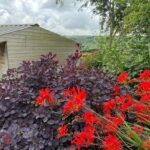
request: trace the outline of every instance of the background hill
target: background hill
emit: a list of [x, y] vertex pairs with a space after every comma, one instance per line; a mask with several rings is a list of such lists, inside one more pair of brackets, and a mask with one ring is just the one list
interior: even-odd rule
[[99, 48], [97, 40], [98, 36], [79, 36], [73, 35], [75, 36], [66, 36], [66, 37], [71, 39], [75, 41], [80, 43], [81, 45], [81, 51], [91, 51], [96, 49], [100, 49]]

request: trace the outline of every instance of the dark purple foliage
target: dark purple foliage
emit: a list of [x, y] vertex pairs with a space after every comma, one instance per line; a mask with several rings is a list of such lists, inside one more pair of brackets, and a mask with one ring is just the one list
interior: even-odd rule
[[[37, 96], [38, 96], [40, 89], [44, 87], [48, 87], [54, 90], [56, 94], [56, 98], [62, 98], [61, 92], [65, 89], [69, 87], [75, 86], [79, 86], [87, 91], [87, 105], [95, 109], [97, 104], [100, 104], [107, 100], [111, 98], [112, 94], [112, 89], [114, 85], [113, 79], [109, 77], [99, 69], [93, 69], [89, 70], [83, 67], [77, 65], [78, 60], [80, 57], [79, 51], [72, 55], [68, 57], [67, 62], [63, 67], [59, 67], [58, 63], [56, 59], [55, 55], [50, 54], [46, 56], [42, 56], [39, 61], [27, 62], [23, 62], [21, 66], [15, 69], [10, 69], [7, 74], [3, 77], [4, 79], [0, 84], [0, 130], [7, 131], [8, 135], [11, 137], [11, 141], [9, 145], [5, 144], [4, 150], [55, 150], [59, 150], [68, 149], [72, 137], [65, 137], [60, 140], [56, 140], [56, 132], [58, 127], [64, 123], [62, 119], [62, 106], [61, 104], [51, 110], [45, 107], [43, 108], [36, 107], [34, 103]], [[84, 126], [82, 124], [78, 124], [70, 128], [73, 130], [80, 129]]]

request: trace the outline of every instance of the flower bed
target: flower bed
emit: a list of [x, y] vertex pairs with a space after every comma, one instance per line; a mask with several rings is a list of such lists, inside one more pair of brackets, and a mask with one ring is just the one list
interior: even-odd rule
[[[85, 104], [86, 98], [86, 91], [80, 88], [80, 87], [69, 89], [63, 92], [65, 97], [66, 97], [62, 112], [62, 120], [65, 120], [66, 122], [58, 128], [56, 138], [59, 139], [66, 137], [71, 137], [71, 144], [76, 146], [75, 147], [79, 150], [84, 147], [85, 148], [93, 147], [93, 144], [97, 149], [112, 150], [135, 149], [145, 149], [150, 150], [150, 131], [149, 127], [150, 123], [150, 71], [148, 69], [139, 75], [139, 78], [130, 80], [128, 78], [128, 74], [124, 72], [119, 76], [117, 80], [119, 84], [136, 83], [137, 90], [131, 96], [128, 92], [124, 95], [120, 93], [119, 86], [115, 87], [115, 93], [114, 98], [107, 102], [101, 104], [103, 112], [99, 113]], [[39, 96], [36, 101], [36, 104], [40, 106], [48, 105], [50, 108], [59, 103], [64, 102], [64, 100], [60, 101], [54, 100], [52, 95], [46, 88], [46, 92], [42, 89]], [[78, 130], [72, 130], [72, 126], [77, 123], [84, 124], [82, 131]], [[134, 115], [134, 120], [131, 122], [127, 119], [129, 115]], [[137, 96], [137, 98], [134, 97]]]
[[[68, 149], [84, 148], [89, 149], [102, 149], [106, 148], [108, 144], [118, 146], [122, 145], [118, 136], [114, 134], [114, 131], [124, 126], [124, 119], [132, 124], [137, 123], [137, 119], [133, 113], [127, 112], [129, 107], [134, 103], [135, 104], [133, 99], [137, 98], [140, 99], [140, 95], [136, 96], [128, 86], [124, 85], [118, 86], [113, 78], [108, 76], [99, 69], [93, 69], [89, 70], [83, 67], [77, 65], [78, 60], [80, 57], [78, 50], [73, 56], [69, 56], [65, 65], [61, 68], [60, 68], [56, 59], [55, 55], [50, 54], [46, 56], [42, 56], [39, 61], [31, 62], [25, 62], [18, 68], [9, 70], [0, 84], [0, 149], [9, 150], [7, 149], [24, 150], [31, 150]], [[115, 116], [114, 108], [120, 109], [113, 103], [117, 98], [121, 100], [125, 99], [123, 107], [123, 114]], [[149, 89], [144, 87], [147, 82], [143, 82], [143, 78], [144, 77], [139, 78], [142, 82], [139, 86], [136, 94], [140, 94], [141, 90], [148, 91]], [[127, 76], [124, 74], [117, 80], [125, 84], [131, 81], [134, 86], [133, 80], [128, 80]], [[103, 137], [101, 141], [94, 135], [99, 130], [99, 136]], [[117, 122], [117, 126], [113, 127], [110, 122]], [[144, 132], [140, 131], [145, 137], [145, 133], [147, 129], [144, 125]], [[136, 103], [135, 112], [141, 104], [139, 100], [140, 104]], [[146, 138], [150, 135], [148, 134], [145, 139], [145, 146], [149, 142]], [[145, 73], [147, 77], [145, 81], [149, 80], [149, 74]], [[107, 132], [107, 128], [112, 128], [112, 131]], [[127, 144], [134, 147], [128, 140]], [[132, 133], [128, 135], [134, 137]], [[145, 108], [140, 107], [141, 111]], [[113, 143], [106, 142], [111, 140]], [[111, 137], [109, 133], [113, 133]]]

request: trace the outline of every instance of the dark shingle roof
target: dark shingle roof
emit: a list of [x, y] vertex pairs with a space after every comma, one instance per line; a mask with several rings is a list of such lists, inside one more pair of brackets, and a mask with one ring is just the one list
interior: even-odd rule
[[34, 26], [40, 26], [37, 24], [19, 24], [21, 25], [17, 24], [19, 25], [15, 24], [17, 25], [13, 24], [11, 25], [0, 25], [0, 35], [2, 35], [14, 32], [20, 30]]

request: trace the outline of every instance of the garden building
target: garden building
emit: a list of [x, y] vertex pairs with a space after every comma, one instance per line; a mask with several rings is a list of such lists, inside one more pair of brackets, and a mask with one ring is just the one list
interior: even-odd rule
[[41, 27], [37, 24], [26, 24], [22, 25], [0, 25], [0, 74], [6, 72], [7, 69], [16, 67], [24, 60], [35, 60], [39, 58], [41, 54], [47, 54], [50, 52], [57, 54], [57, 57], [60, 63], [64, 63], [64, 62], [68, 55], [74, 52], [76, 45], [77, 44], [73, 41], [57, 34], [47, 30]]

